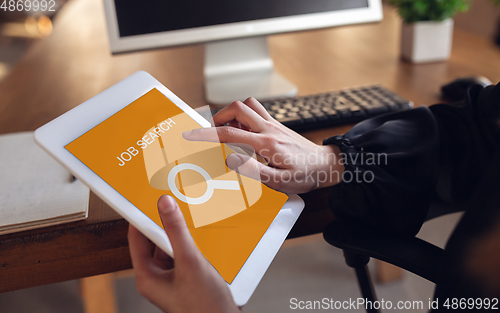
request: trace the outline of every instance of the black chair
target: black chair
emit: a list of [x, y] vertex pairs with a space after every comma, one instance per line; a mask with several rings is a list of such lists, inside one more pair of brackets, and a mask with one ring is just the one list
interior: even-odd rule
[[[351, 222], [337, 220], [329, 224], [324, 231], [324, 237], [327, 242], [343, 250], [347, 265], [355, 269], [363, 297], [373, 302], [376, 298], [366, 265], [371, 257], [390, 263], [414, 273], [436, 284], [435, 296], [442, 299], [459, 298], [500, 298], [500, 275], [495, 274], [500, 263], [500, 254], [497, 246], [481, 253], [475, 252], [469, 247], [481, 245], [484, 249], [485, 238], [497, 238], [500, 228], [500, 185], [498, 177], [500, 177], [500, 154], [498, 154], [494, 162], [468, 201], [448, 206], [436, 202], [430, 208], [427, 220], [450, 213], [464, 211], [463, 215], [448, 241], [444, 250], [430, 243], [414, 237], [406, 238], [401, 238]], [[478, 256], [484, 258], [487, 262], [481, 265], [482, 277], [477, 276], [477, 267], [473, 273], [468, 265], [468, 260]], [[483, 307], [464, 311], [471, 312], [490, 311]], [[449, 308], [443, 308], [441, 301], [437, 311], [450, 312]], [[366, 308], [368, 312], [378, 312], [378, 310]], [[485, 281], [495, 282], [494, 288]]]
[[[323, 234], [325, 240], [330, 244], [343, 250], [346, 264], [355, 270], [358, 282], [363, 297], [374, 304], [376, 297], [367, 266], [371, 257], [384, 261], [411, 272], [436, 284], [442, 267], [445, 256], [444, 250], [430, 243], [415, 237], [401, 238], [366, 226], [347, 221], [336, 220], [327, 225]], [[441, 203], [434, 203], [429, 212], [426, 221], [436, 217], [465, 210], [464, 206], [447, 206]], [[367, 305], [366, 312], [373, 313], [380, 311]]]

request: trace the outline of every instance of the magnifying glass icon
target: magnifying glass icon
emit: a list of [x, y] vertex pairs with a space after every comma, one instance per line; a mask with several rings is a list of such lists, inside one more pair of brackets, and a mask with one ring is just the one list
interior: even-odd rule
[[[180, 200], [186, 203], [191, 204], [202, 204], [206, 202], [211, 198], [213, 194], [215, 189], [236, 190], [240, 190], [240, 186], [238, 181], [218, 180], [213, 180], [206, 170], [205, 170], [199, 166], [189, 163], [185, 163], [174, 166], [170, 171], [168, 175], [168, 184], [170, 189], [174, 195]], [[175, 183], [175, 179], [178, 173], [184, 170], [192, 170], [197, 172], [203, 176], [206, 181], [207, 185], [207, 189], [205, 193], [200, 197], [196, 198], [188, 197], [181, 193], [177, 187]]]

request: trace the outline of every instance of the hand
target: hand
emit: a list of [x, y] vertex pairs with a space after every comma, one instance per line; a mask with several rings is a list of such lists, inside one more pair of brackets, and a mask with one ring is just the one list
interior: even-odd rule
[[227, 285], [220, 276], [204, 257], [195, 244], [189, 232], [180, 209], [174, 199], [168, 196], [161, 196], [158, 202], [159, 213], [165, 230], [170, 240], [175, 256], [175, 260], [157, 247], [152, 257], [149, 240], [130, 224], [128, 238], [132, 262], [136, 276], [136, 286], [140, 294], [165, 312], [172, 313], [178, 312], [187, 313], [197, 313], [201, 312], [218, 313], [241, 312], [234, 302]]
[[344, 171], [338, 147], [333, 145], [325, 146], [317, 145], [291, 130], [272, 118], [263, 106], [255, 98], [248, 98], [244, 102], [236, 101], [221, 110], [213, 116], [214, 128], [201, 128], [183, 133], [183, 137], [188, 140], [228, 143], [239, 143], [250, 145], [258, 154], [267, 160], [268, 165], [263, 164], [252, 158], [245, 155], [234, 153], [227, 157], [226, 162], [228, 167], [244, 175], [258, 179], [271, 188], [279, 191], [291, 193], [303, 193], [318, 188], [331, 186], [340, 182]]

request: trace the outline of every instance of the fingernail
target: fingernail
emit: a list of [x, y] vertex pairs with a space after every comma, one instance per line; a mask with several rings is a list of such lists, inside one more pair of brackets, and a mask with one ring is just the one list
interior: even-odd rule
[[234, 154], [230, 154], [226, 159], [226, 165], [230, 168], [234, 170], [236, 169], [243, 164], [243, 161], [237, 154], [233, 153]]
[[190, 130], [188, 131], [183, 132], [182, 136], [185, 138], [190, 137], [192, 135], [192, 131]]
[[164, 214], [172, 212], [177, 209], [178, 206], [174, 198], [168, 195], [164, 195], [160, 197], [158, 201], [158, 209]]

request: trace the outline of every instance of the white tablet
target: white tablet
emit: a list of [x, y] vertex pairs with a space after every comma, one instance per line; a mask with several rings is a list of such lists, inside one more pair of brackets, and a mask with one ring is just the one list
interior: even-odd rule
[[185, 131], [201, 127], [210, 127], [210, 123], [150, 75], [145, 72], [138, 72], [36, 130], [35, 135], [36, 142], [63, 165], [125, 219], [132, 224], [164, 251], [172, 255], [171, 245], [162, 227], [156, 204], [160, 195], [169, 194], [176, 199], [183, 213], [189, 229], [199, 249], [227, 283], [236, 303], [241, 306], [247, 302], [303, 209], [305, 203], [296, 195], [287, 195], [270, 189], [259, 181], [240, 175], [225, 165], [226, 157], [239, 148], [218, 143], [186, 141], [181, 135]]

